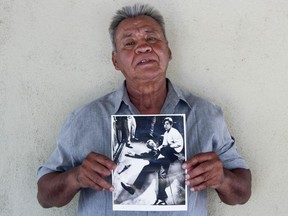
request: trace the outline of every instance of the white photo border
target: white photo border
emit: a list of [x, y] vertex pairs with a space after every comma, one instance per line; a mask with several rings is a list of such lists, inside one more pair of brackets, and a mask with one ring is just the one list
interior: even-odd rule
[[[169, 187], [166, 187], [167, 195], [171, 189], [170, 195], [171, 197], [168, 196], [168, 201], [170, 198], [170, 204], [167, 200], [167, 205], [153, 205], [156, 198], [157, 200], [156, 193], [157, 181], [159, 181], [159, 175], [157, 179], [153, 173], [154, 178], [150, 177], [150, 182], [143, 192], [138, 197], [136, 193], [132, 195], [130, 194], [120, 186], [120, 182], [129, 181], [130, 185], [132, 183], [131, 179], [135, 179], [142, 167], [143, 167], [150, 163], [141, 158], [135, 159], [133, 160], [128, 157], [132, 150], [137, 152], [143, 146], [147, 147], [145, 143], [149, 137], [145, 138], [147, 134], [141, 134], [141, 131], [152, 132], [146, 129], [149, 125], [147, 122], [149, 118], [156, 119], [154, 123], [156, 130], [160, 130], [160, 122], [162, 122], [162, 131], [163, 129], [163, 120], [168, 117], [172, 118], [175, 123], [175, 119], [177, 119], [175, 128], [179, 131], [183, 139], [184, 156], [183, 161], [187, 159], [186, 136], [186, 121], [185, 114], [159, 114], [155, 115], [111, 115], [111, 158], [118, 164], [112, 175], [112, 183], [115, 189], [115, 190], [112, 194], [112, 205], [114, 211], [187, 211], [187, 205], [188, 201], [187, 194], [187, 187], [185, 184], [185, 172], [181, 167], [180, 160], [176, 162], [178, 172], [174, 177], [173, 181], [169, 182]], [[119, 140], [119, 128], [122, 130], [124, 126], [115, 125], [122, 121], [117, 119], [125, 118], [128, 119], [128, 117], [137, 120], [136, 129], [137, 133], [133, 132], [128, 135], [122, 135], [122, 141]], [[178, 196], [184, 199], [179, 203], [174, 204], [175, 202], [171, 204], [171, 200]], [[177, 193], [172, 191], [172, 186], [173, 184], [173, 189], [178, 188], [181, 183], [181, 196]], [[138, 124], [143, 124], [141, 125], [139, 131], [137, 130]], [[181, 180], [175, 180], [178, 175]], [[152, 197], [149, 203], [147, 197]], [[171, 165], [168, 170], [172, 169], [172, 165]], [[127, 144], [132, 145], [130, 148]], [[149, 138], [153, 139], [153, 135]], [[126, 164], [128, 160], [130, 164]], [[127, 198], [131, 195], [131, 199]], [[131, 128], [131, 122], [129, 126]], [[144, 198], [138, 198], [142, 196]], [[159, 140], [159, 145], [161, 145]]]

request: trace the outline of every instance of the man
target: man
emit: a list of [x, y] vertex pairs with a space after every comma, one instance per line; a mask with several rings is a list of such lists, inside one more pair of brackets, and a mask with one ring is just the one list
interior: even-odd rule
[[[111, 93], [75, 111], [67, 120], [59, 136], [56, 149], [48, 160], [38, 171], [38, 201], [43, 207], [64, 206], [80, 191], [78, 215], [115, 215], [122, 216], [163, 215], [167, 216], [198, 215], [207, 215], [207, 195], [206, 188], [214, 188], [223, 202], [231, 205], [244, 203], [249, 199], [251, 191], [251, 174], [245, 162], [237, 152], [235, 144], [228, 131], [221, 111], [218, 107], [202, 99], [181, 90], [173, 85], [166, 77], [166, 71], [172, 56], [165, 34], [163, 18], [158, 12], [146, 5], [138, 5], [131, 7], [126, 7], [117, 12], [110, 26], [110, 31], [114, 49], [112, 53], [112, 60], [116, 70], [120, 70], [125, 77], [125, 82], [119, 90]], [[187, 149], [188, 160], [183, 164], [183, 169], [187, 170], [186, 183], [190, 187], [188, 208], [188, 212], [112, 212], [112, 192], [114, 188], [108, 180], [117, 165], [109, 158], [111, 151], [110, 139], [111, 123], [110, 119], [112, 114], [128, 115], [135, 114], [159, 114], [157, 113], [168, 114], [173, 113], [186, 114]]]
[[168, 196], [165, 190], [167, 185], [167, 176], [169, 168], [171, 163], [173, 163], [177, 160], [180, 159], [180, 154], [183, 149], [183, 140], [182, 136], [177, 129], [173, 128], [173, 121], [171, 117], [166, 117], [163, 121], [163, 123], [165, 131], [162, 144], [159, 148], [160, 154], [158, 158], [158, 162], [159, 160], [161, 164], [158, 175], [159, 176], [158, 189], [157, 199], [154, 204], [155, 205], [167, 205], [166, 200]]
[[159, 155], [159, 151], [158, 151], [156, 143], [151, 139], [146, 141], [146, 146], [149, 150], [149, 151], [138, 154], [131, 152], [127, 152], [125, 155], [125, 156], [133, 158], [141, 159], [145, 159], [149, 161], [151, 160], [155, 160], [158, 156]]
[[128, 125], [128, 143], [130, 144], [132, 140], [134, 141], [138, 139], [135, 137], [136, 129], [136, 121], [134, 117], [135, 116], [130, 116], [132, 115], [128, 116], [127, 115]]
[[[132, 116], [119, 116], [121, 117], [116, 117], [116, 129], [117, 129], [116, 133], [118, 138], [117, 139], [119, 145], [125, 143], [127, 148], [133, 148], [131, 145], [131, 140], [135, 139], [136, 122], [134, 117]], [[119, 135], [119, 133], [121, 133], [121, 141], [120, 138], [118, 137]]]
[[160, 145], [160, 150], [162, 154], [163, 155], [169, 157], [172, 163], [176, 160], [178, 159], [179, 154], [183, 149], [183, 138], [182, 136], [177, 129], [173, 128], [173, 119], [170, 117], [166, 117], [163, 121], [165, 132], [163, 137], [163, 141], [161, 147]]

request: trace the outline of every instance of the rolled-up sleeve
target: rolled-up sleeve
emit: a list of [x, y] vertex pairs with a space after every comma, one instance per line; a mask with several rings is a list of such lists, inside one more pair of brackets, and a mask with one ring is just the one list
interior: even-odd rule
[[248, 165], [237, 150], [237, 147], [234, 139], [229, 132], [229, 131], [225, 122], [223, 113], [221, 108], [216, 105], [205, 100], [199, 100], [195, 106], [194, 105], [197, 133], [196, 132], [197, 142], [200, 148], [200, 152], [205, 152], [214, 151], [218, 155], [222, 162], [224, 168], [229, 169], [242, 168], [249, 169]]

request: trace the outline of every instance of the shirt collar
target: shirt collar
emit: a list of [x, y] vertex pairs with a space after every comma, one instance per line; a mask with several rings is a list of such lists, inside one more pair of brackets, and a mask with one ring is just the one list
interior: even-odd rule
[[173, 85], [171, 81], [167, 78], [168, 92], [166, 99], [161, 111], [161, 114], [170, 114], [175, 112], [175, 109], [177, 105], [178, 105], [180, 101], [184, 102], [190, 108], [191, 108], [190, 104], [187, 102], [185, 92], [184, 92], [179, 88], [177, 86]]
[[[180, 101], [182, 101], [186, 104], [191, 108], [190, 104], [189, 104], [185, 98], [185, 93], [180, 89], [172, 84], [172, 83], [167, 77], [167, 82], [168, 92], [163, 106], [161, 110], [161, 114], [169, 114], [174, 113], [175, 108]], [[114, 112], [115, 114], [119, 113], [123, 114], [140, 114], [140, 113], [137, 109], [131, 102], [129, 98], [125, 82], [125, 80], [120, 87], [115, 93], [115, 97], [114, 100], [115, 104], [115, 108]], [[129, 109], [129, 113], [126, 112], [128, 111], [125, 111], [125, 113], [122, 112], [122, 107], [126, 105]]]
[[[135, 114], [140, 114], [138, 110], [136, 108], [131, 102], [129, 97], [128, 94], [125, 81], [123, 81], [122, 85], [116, 90], [113, 99], [115, 105], [114, 114], [128, 115]], [[126, 105], [126, 109], [125, 107]]]

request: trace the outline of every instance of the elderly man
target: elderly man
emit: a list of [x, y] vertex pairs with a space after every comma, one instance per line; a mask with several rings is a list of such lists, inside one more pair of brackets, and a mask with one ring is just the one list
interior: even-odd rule
[[[152, 8], [146, 5], [137, 5], [130, 7], [125, 7], [117, 12], [110, 26], [110, 31], [114, 48], [112, 55], [112, 60], [115, 68], [123, 73], [126, 82], [119, 89], [73, 112], [64, 125], [57, 142], [57, 147], [48, 160], [38, 171], [38, 201], [43, 207], [64, 206], [80, 191], [78, 215], [110, 215], [126, 216], [163, 215], [177, 216], [192, 215], [198, 216], [207, 215], [207, 188], [214, 188], [223, 202], [231, 205], [244, 203], [249, 199], [251, 192], [251, 174], [245, 162], [237, 152], [234, 141], [228, 131], [221, 110], [216, 106], [176, 87], [166, 78], [166, 71], [172, 56], [165, 34], [164, 23], [162, 16]], [[187, 170], [186, 183], [190, 189], [188, 196], [188, 210], [183, 212], [113, 212], [112, 207], [112, 197], [113, 185], [108, 181], [112, 171], [117, 165], [110, 159], [111, 123], [110, 119], [112, 114], [126, 115], [141, 114], [169, 114], [173, 113], [186, 114], [187, 150], [188, 159], [183, 165], [183, 169]]]

